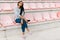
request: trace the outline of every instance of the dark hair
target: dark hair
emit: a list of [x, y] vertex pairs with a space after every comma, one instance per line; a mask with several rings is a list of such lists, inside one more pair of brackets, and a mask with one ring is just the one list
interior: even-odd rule
[[[23, 3], [21, 7], [20, 6], [21, 12], [20, 10], [20, 14], [21, 16], [23, 11], [24, 13], [24, 10]], [[19, 3], [23, 1], [19, 1], [17, 4], [19, 7]]]
[[19, 3], [23, 1], [19, 1], [17, 4], [18, 7], [19, 5]]

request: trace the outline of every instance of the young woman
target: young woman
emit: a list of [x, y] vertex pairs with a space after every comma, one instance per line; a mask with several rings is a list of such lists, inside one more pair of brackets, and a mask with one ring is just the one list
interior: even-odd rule
[[25, 27], [29, 33], [30, 32], [27, 25], [28, 21], [29, 21], [31, 20], [26, 20], [26, 18], [24, 18], [25, 12], [24, 11], [23, 2], [21, 1], [20, 0], [17, 4], [17, 9], [16, 7], [14, 11], [15, 13], [15, 21], [16, 23], [20, 23], [21, 25], [22, 33], [23, 37], [25, 33]]

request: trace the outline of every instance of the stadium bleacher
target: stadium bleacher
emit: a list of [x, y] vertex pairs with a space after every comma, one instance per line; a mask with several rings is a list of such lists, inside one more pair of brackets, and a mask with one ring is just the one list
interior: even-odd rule
[[37, 9], [39, 9], [43, 8], [43, 4], [41, 3], [36, 3], [37, 5]]
[[12, 9], [10, 4], [6, 3], [2, 3], [1, 7], [2, 5], [2, 10], [5, 11], [11, 11]]
[[[37, 7], [36, 3], [29, 3], [29, 5], [30, 9], [34, 10], [38, 8]], [[33, 6], [32, 7], [32, 5], [33, 5]]]
[[1, 15], [0, 17], [1, 23], [3, 26], [7, 26], [14, 25], [12, 20], [9, 15]]
[[[25, 1], [24, 6], [25, 10], [33, 10], [44, 9], [48, 9], [46, 8], [50, 9], [55, 8], [59, 8], [60, 6], [59, 5], [60, 3], [39, 3], [39, 2], [37, 3], [33, 2], [27, 3]], [[4, 11], [12, 11], [16, 6], [17, 8], [17, 3], [11, 2], [13, 3], [0, 3], [0, 12], [1, 10]], [[33, 5], [33, 6], [32, 7], [32, 5]]]
[[56, 4], [54, 3], [50, 3], [50, 8], [55, 8], [56, 6]]
[[29, 3], [27, 4], [28, 3], [24, 3], [24, 8], [27, 10], [31, 9], [29, 7]]
[[14, 9], [15, 8], [17, 7], [17, 3], [10, 3], [10, 7], [13, 11]]
[[46, 8], [50, 8], [50, 3], [43, 3], [43, 7]]
[[34, 19], [33, 14], [31, 14], [27, 13], [26, 15], [25, 13], [25, 18], [31, 20], [30, 23], [35, 23], [36, 21]]
[[49, 12], [43, 12], [43, 16], [45, 20], [52, 20], [50, 16]]
[[52, 19], [59, 19], [57, 15], [57, 11], [54, 12], [53, 10], [50, 14]]
[[[53, 3], [53, 2], [24, 2], [24, 8], [25, 8], [25, 10], [40, 10], [39, 12], [35, 13], [32, 12], [31, 13], [26, 13], [25, 17], [26, 17], [26, 19], [32, 20], [29, 23], [37, 23], [37, 22], [51, 21], [52, 20], [60, 19], [59, 17], [60, 17], [60, 13], [58, 13], [58, 10], [57, 11], [55, 11], [51, 9], [60, 8], [60, 6], [59, 5], [60, 3]], [[2, 14], [5, 13], [6, 10], [6, 13], [10, 14], [9, 13], [12, 13], [13, 14], [13, 11], [15, 7], [17, 7], [17, 2], [13, 2], [13, 1], [12, 2], [2, 2], [0, 3], [0, 14]], [[15, 25], [13, 21], [14, 20], [13, 17], [9, 15], [0, 15], [0, 20], [1, 20], [0, 23], [2, 23], [0, 24], [1, 27], [1, 24], [2, 24], [3, 26], [10, 26], [10, 25]], [[52, 11], [49, 12], [49, 11], [45, 12], [46, 10], [45, 9], [49, 9], [52, 10]], [[43, 12], [40, 12], [42, 8], [43, 9]], [[30, 1], [30, 0], [29, 0]], [[45, 10], [45, 11], [44, 10]], [[34, 11], [35, 12], [35, 11]], [[59, 14], [59, 15], [58, 14]], [[58, 15], [58, 16], [57, 16]]]
[[60, 9], [60, 3], [56, 3], [56, 7], [59, 7]]
[[0, 26], [1, 28], [1, 23]]
[[[60, 0], [22, 0], [24, 2], [25, 16], [23, 16], [27, 19], [31, 21], [29, 23], [28, 21], [28, 26], [32, 34], [30, 35], [26, 30], [26, 34], [25, 32], [26, 36], [25, 34], [26, 38], [25, 40], [60, 40], [60, 36], [59, 38], [60, 32], [60, 1], [59, 3]], [[0, 40], [24, 40], [22, 38], [21, 29], [21, 25], [16, 23], [14, 19], [15, 19], [14, 10], [17, 6], [17, 2], [21, 0], [1, 0], [0, 1]]]
[[[60, 19], [58, 14], [58, 16], [57, 17], [57, 12], [53, 12], [55, 11], [51, 12], [50, 15], [48, 12], [38, 13], [33, 13], [35, 14], [31, 13], [32, 14], [29, 13], [25, 14], [25, 18], [31, 20], [29, 23], [32, 24], [30, 23], [35, 23], [47, 21], [52, 21], [53, 20]], [[1, 15], [0, 18], [1, 22], [0, 23], [4, 26], [16, 25], [14, 23], [14, 17], [10, 15]]]
[[43, 19], [43, 17], [41, 13], [34, 13], [34, 15], [33, 16], [37, 23], [38, 22], [45, 21], [45, 19]]
[[[31, 10], [30, 9], [32, 10], [34, 9], [37, 10], [35, 9], [47, 8], [59, 8], [60, 6], [59, 5], [60, 3], [39, 3], [31, 2], [29, 3], [24, 3], [24, 8], [27, 9]], [[14, 9], [16, 6], [17, 8], [17, 3], [13, 3], [15, 2], [11, 3], [0, 3], [0, 10], [3, 9], [3, 11], [5, 10], [9, 10], [7, 11]], [[2, 5], [2, 9], [1, 7]], [[33, 5], [33, 6], [32, 7], [32, 5]]]
[[57, 11], [57, 15], [60, 20], [60, 10], [58, 13]]

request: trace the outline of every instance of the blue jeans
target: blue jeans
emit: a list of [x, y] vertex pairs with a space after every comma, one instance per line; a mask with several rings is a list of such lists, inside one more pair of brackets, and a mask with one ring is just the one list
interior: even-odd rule
[[25, 28], [28, 28], [27, 23], [24, 19], [23, 21], [23, 24], [21, 25], [22, 27], [21, 26], [22, 32], [25, 32]]
[[[23, 20], [23, 24], [21, 26], [22, 32], [25, 32], [25, 28], [28, 28], [27, 23], [25, 20]], [[21, 19], [19, 18], [14, 21], [17, 23], [21, 23]]]

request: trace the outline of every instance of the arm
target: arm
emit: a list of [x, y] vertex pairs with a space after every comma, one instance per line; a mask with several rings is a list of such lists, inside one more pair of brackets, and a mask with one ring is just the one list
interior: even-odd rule
[[23, 16], [20, 15], [20, 18], [25, 20], [27, 23], [27, 19]]
[[27, 19], [23, 16], [25, 15], [25, 11], [23, 11], [22, 16], [19, 17], [22, 18], [27, 22]]

